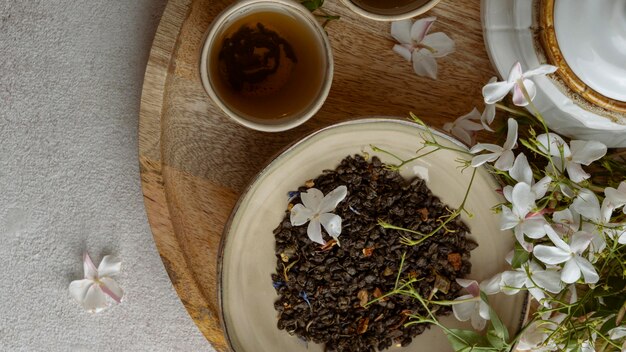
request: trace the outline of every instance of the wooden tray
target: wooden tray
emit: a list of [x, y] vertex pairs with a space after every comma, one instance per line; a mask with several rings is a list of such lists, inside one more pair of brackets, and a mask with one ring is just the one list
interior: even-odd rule
[[272, 156], [290, 143], [319, 128], [344, 120], [369, 115], [406, 116], [411, 110], [436, 128], [470, 111], [474, 106], [483, 107], [480, 89], [494, 73], [484, 48], [480, 19], [480, 1], [444, 0], [428, 14], [439, 17], [432, 31], [444, 31], [456, 41], [456, 53], [439, 60], [439, 81], [415, 76], [410, 64], [391, 51], [393, 42], [389, 34], [389, 23], [376, 22], [364, 19], [350, 12], [336, 0], [327, 0], [325, 6], [328, 12], [341, 15], [341, 20], [330, 23], [327, 29], [335, 55], [335, 76], [330, 94], [322, 110], [307, 123], [291, 131], [273, 134], [252, 131], [230, 121], [210, 100], [203, 90], [198, 73], [198, 59], [204, 33], [214, 16], [232, 1], [190, 0], [169, 0], [156, 34], [145, 74], [139, 119], [139, 157], [145, 205], [157, 248], [178, 295], [199, 328], [217, 351], [228, 351], [218, 316], [216, 270], [218, 248], [223, 227], [235, 202], [247, 183]]

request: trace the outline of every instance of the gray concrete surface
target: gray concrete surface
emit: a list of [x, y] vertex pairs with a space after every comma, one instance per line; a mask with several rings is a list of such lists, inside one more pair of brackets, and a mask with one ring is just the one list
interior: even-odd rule
[[[151, 42], [166, 0], [0, 0], [0, 351], [212, 351], [182, 306], [169, 280], [157, 253], [143, 207], [137, 158], [137, 134], [140, 91]], [[81, 252], [87, 248], [97, 264], [103, 255], [114, 254], [123, 260], [122, 274], [116, 279], [127, 292], [124, 303], [97, 315], [87, 314], [68, 294], [68, 284], [82, 276]]]

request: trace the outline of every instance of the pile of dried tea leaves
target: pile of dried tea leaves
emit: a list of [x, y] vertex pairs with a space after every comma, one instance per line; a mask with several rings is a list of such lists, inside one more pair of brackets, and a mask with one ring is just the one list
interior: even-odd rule
[[[342, 218], [343, 230], [339, 238], [340, 246], [325, 233], [326, 246], [311, 241], [307, 235], [307, 226], [291, 226], [288, 210], [283, 222], [275, 229], [277, 268], [271, 279], [279, 297], [274, 304], [278, 314], [278, 327], [305, 340], [323, 344], [327, 351], [373, 351], [386, 349], [393, 344], [407, 345], [428, 327], [419, 323], [405, 327], [409, 314], [425, 314], [424, 310], [416, 300], [406, 296], [394, 295], [364, 307], [366, 303], [394, 289], [402, 256], [406, 253], [401, 275], [402, 279], [415, 278], [420, 280], [413, 285], [423, 297], [430, 297], [437, 280], [436, 300], [452, 300], [459, 296], [460, 287], [454, 279], [463, 277], [470, 272], [470, 251], [478, 246], [470, 237], [467, 226], [460, 221], [453, 221], [438, 233], [416, 246], [408, 246], [401, 243], [404, 232], [382, 228], [378, 223], [379, 219], [398, 226], [426, 233], [433, 231], [439, 224], [438, 219], [449, 215], [450, 209], [431, 193], [424, 181], [418, 178], [408, 181], [394, 171], [389, 171], [376, 156], [369, 162], [362, 156], [346, 157], [335, 170], [328, 170], [298, 190], [302, 192], [313, 186], [326, 194], [342, 184], [348, 188], [348, 195], [333, 212]], [[451, 314], [451, 307], [431, 307], [441, 315]], [[297, 192], [289, 206], [301, 202]]]

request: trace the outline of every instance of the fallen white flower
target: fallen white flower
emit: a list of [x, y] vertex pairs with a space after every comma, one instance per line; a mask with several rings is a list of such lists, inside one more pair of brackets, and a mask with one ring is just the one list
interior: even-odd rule
[[115, 302], [120, 303], [124, 294], [122, 288], [110, 277], [119, 273], [121, 266], [121, 262], [108, 255], [102, 258], [102, 259], [97, 269], [86, 251], [83, 256], [84, 275], [84, 279], [72, 281], [69, 286], [69, 290], [72, 297], [82, 305], [84, 309], [90, 312], [97, 313], [107, 308], [110, 304], [107, 296], [114, 300]]
[[296, 204], [291, 210], [290, 221], [293, 226], [300, 226], [308, 222], [307, 235], [313, 241], [323, 245], [325, 242], [322, 237], [321, 226], [323, 226], [327, 233], [336, 240], [341, 233], [342, 220], [340, 216], [331, 213], [341, 201], [343, 201], [347, 195], [347, 190], [346, 186], [339, 186], [325, 196], [321, 191], [315, 188], [311, 188], [299, 194], [303, 204]]
[[455, 51], [455, 42], [442, 32], [428, 34], [431, 27], [436, 20], [436, 17], [429, 17], [416, 20], [413, 24], [409, 19], [391, 23], [391, 34], [400, 44], [394, 45], [393, 50], [408, 61], [412, 61], [415, 73], [420, 76], [426, 76], [436, 80], [438, 69], [436, 59], [447, 55]]
[[469, 146], [475, 145], [475, 140], [476, 132], [484, 129], [483, 125], [476, 122], [480, 120], [481, 116], [478, 110], [475, 107], [471, 112], [458, 118], [453, 122], [444, 124], [443, 130], [450, 133], [464, 143]]

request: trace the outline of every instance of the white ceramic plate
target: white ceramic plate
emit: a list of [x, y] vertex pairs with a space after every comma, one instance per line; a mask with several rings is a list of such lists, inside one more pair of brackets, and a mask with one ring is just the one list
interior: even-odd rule
[[584, 83], [604, 96], [626, 103], [626, 0], [555, 0], [554, 19], [554, 25], [560, 49], [566, 62], [573, 71]]
[[[325, 169], [334, 169], [344, 157], [368, 151], [372, 155], [378, 155], [383, 162], [393, 162], [389, 157], [371, 152], [370, 144], [384, 148], [406, 158], [412, 157], [423, 140], [420, 135], [424, 131], [419, 125], [405, 121], [379, 118], [350, 121], [331, 126], [306, 137], [292, 146], [272, 161], [253, 181], [238, 202], [225, 229], [222, 245], [219, 295], [224, 327], [232, 349], [237, 352], [322, 351], [322, 346], [312, 343], [307, 346], [299, 339], [276, 327], [278, 317], [273, 305], [277, 298], [270, 275], [274, 272], [276, 265], [273, 230], [283, 219], [287, 205], [287, 192], [296, 189], [307, 180], [318, 176]], [[463, 217], [480, 247], [471, 252], [472, 272], [470, 277], [479, 280], [487, 278], [505, 269], [505, 255], [513, 248], [514, 238], [511, 233], [499, 231], [499, 218], [489, 209], [503, 200], [494, 190], [499, 186], [484, 168], [478, 171], [466, 205], [475, 216], [471, 219]], [[402, 170], [403, 177], [412, 178], [418, 175], [426, 180], [429, 187], [444, 203], [456, 208], [460, 205], [471, 176], [471, 170], [460, 173], [456, 159], [464, 155], [451, 151], [439, 151], [415, 162]], [[498, 295], [491, 298], [492, 305], [512, 332], [519, 328], [525, 297], [521, 295], [512, 296]], [[404, 348], [392, 347], [389, 351], [452, 351], [443, 333], [438, 329], [432, 328], [414, 339], [413, 343]], [[442, 134], [437, 133], [439, 143], [457, 148], [464, 148], [462, 144]], [[460, 324], [450, 315], [442, 320], [449, 326], [470, 328], [469, 324]]]
[[[534, 68], [542, 63], [535, 47], [533, 32], [537, 26], [533, 12], [537, 0], [482, 0], [481, 9], [481, 14], [486, 47], [492, 63], [501, 77], [507, 77], [510, 69], [515, 62], [519, 61], [525, 69]], [[581, 139], [601, 141], [611, 147], [626, 147], [626, 117], [616, 118], [615, 121], [587, 110], [577, 104], [558, 88], [549, 77], [533, 77], [537, 87], [537, 96], [534, 102], [553, 130], [568, 136]], [[602, 40], [603, 35], [598, 34], [597, 40]], [[587, 44], [580, 44], [584, 47], [591, 49]], [[579, 8], [578, 13], [583, 13]], [[577, 18], [571, 18], [572, 22]]]

